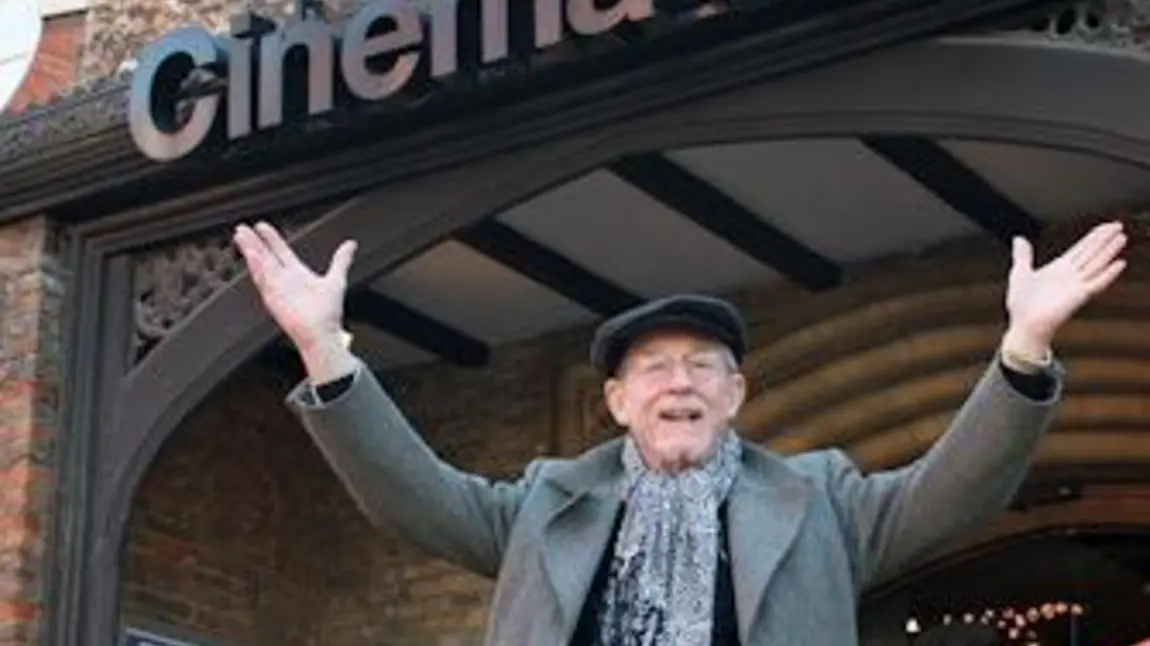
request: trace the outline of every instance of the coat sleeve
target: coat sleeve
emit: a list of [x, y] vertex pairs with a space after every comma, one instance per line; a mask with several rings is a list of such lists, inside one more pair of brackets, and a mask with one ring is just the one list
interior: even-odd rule
[[842, 525], [855, 570], [856, 586], [859, 590], [984, 525], [1008, 506], [1027, 473], [1037, 445], [1049, 427], [1063, 392], [1063, 367], [1057, 360], [1045, 371], [1054, 384], [1045, 398], [1034, 399], [1016, 389], [1007, 378], [997, 355], [939, 440], [919, 460], [899, 469], [864, 474], [841, 450], [830, 451], [828, 491]]
[[539, 464], [533, 461], [519, 482], [496, 482], [456, 469], [439, 458], [424, 442], [375, 377], [361, 362], [347, 388], [328, 401], [320, 401], [306, 382], [298, 385], [287, 397], [287, 404], [296, 414], [362, 512], [374, 525], [392, 528], [411, 543], [453, 563], [484, 576], [493, 577], [497, 574], [513, 523]]

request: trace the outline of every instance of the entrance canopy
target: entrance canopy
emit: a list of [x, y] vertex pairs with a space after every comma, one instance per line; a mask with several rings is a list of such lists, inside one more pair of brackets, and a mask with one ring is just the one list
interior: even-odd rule
[[[810, 290], [833, 289], [859, 264], [899, 254], [913, 254], [948, 241], [970, 236], [1036, 235], [1045, 227], [1092, 212], [1106, 212], [1150, 201], [1150, 170], [1094, 155], [1007, 142], [910, 135], [822, 137], [690, 147], [629, 157], [546, 191], [412, 257], [372, 283], [350, 308], [363, 323], [359, 337], [381, 369], [428, 358], [479, 364], [487, 348], [585, 324], [642, 299], [685, 290], [725, 293], [782, 281]], [[387, 315], [394, 306], [418, 313], [407, 318]]]

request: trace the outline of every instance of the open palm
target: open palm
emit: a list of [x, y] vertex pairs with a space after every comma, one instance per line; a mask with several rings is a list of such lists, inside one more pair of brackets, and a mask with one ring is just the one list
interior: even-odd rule
[[343, 305], [347, 283], [347, 274], [355, 252], [355, 242], [346, 240], [334, 253], [328, 271], [323, 274], [316, 273], [300, 260], [277, 230], [269, 224], [262, 222], [252, 227], [241, 225], [237, 227], [233, 238], [243, 257], [266, 309], [286, 335], [299, 347], [318, 342], [326, 337], [342, 334]]
[[1012, 327], [1025, 331], [1031, 339], [1043, 344], [1050, 344], [1057, 329], [1091, 298], [1108, 287], [1125, 268], [1126, 262], [1118, 257], [1127, 242], [1121, 223], [1112, 222], [1096, 226], [1060, 256], [1039, 269], [1033, 267], [1033, 251], [1029, 242], [1020, 237], [1014, 239], [1013, 258], [1006, 298], [1006, 304]]

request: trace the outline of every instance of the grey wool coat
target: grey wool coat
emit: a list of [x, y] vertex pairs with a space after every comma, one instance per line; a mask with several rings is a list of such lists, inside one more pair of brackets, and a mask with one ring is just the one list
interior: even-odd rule
[[[824, 450], [785, 458], [749, 443], [728, 504], [730, 552], [741, 646], [849, 646], [857, 643], [856, 610], [858, 595], [867, 584], [977, 527], [1006, 506], [1021, 482], [1062, 394], [1062, 367], [1056, 363], [1049, 370], [1056, 384], [1048, 401], [1032, 401], [1009, 385], [997, 358], [988, 367], [943, 437], [919, 460], [899, 470], [864, 474], [839, 450]], [[350, 388], [328, 403], [319, 403], [310, 387], [300, 383], [287, 400], [364, 513], [375, 523], [392, 527], [417, 546], [496, 582], [485, 644], [489, 646], [565, 646], [572, 635], [596, 569], [609, 543], [619, 503], [611, 488], [621, 472], [619, 439], [607, 442], [574, 459], [538, 459], [529, 464], [518, 481], [495, 482], [459, 470], [439, 459], [415, 431], [370, 372], [360, 365]]]

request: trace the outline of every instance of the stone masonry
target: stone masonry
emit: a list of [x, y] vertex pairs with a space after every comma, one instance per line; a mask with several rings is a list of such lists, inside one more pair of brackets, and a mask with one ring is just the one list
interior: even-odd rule
[[33, 218], [0, 228], [0, 646], [20, 646], [38, 643], [37, 630], [43, 613], [45, 533], [50, 526], [49, 510], [54, 431], [59, 427], [57, 399], [60, 381], [60, 344], [59, 317], [62, 300], [61, 276], [54, 249], [54, 233], [44, 218]]

